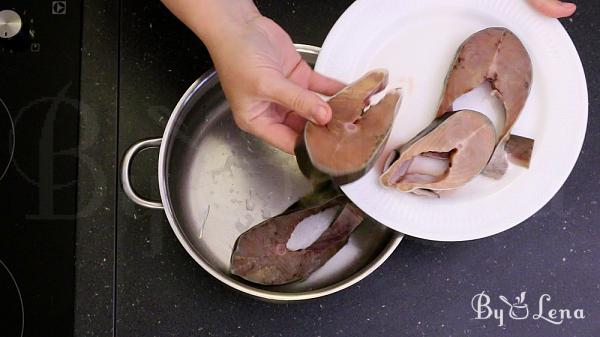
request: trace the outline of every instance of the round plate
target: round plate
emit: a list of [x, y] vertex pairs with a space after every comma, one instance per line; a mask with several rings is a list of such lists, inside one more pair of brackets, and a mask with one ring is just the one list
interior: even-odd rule
[[[528, 6], [525, 1], [487, 0], [357, 0], [339, 19], [327, 37], [316, 65], [317, 71], [347, 82], [353, 81], [369, 70], [384, 67], [391, 73], [388, 88], [403, 87], [404, 98], [384, 153], [375, 167], [360, 180], [341, 188], [360, 208], [378, 221], [400, 232], [425, 239], [443, 241], [460, 241], [486, 237], [506, 230], [524, 221], [547, 203], [560, 188], [573, 168], [581, 149], [587, 124], [588, 101], [585, 77], [577, 52], [567, 33], [557, 20], [543, 17]], [[378, 180], [386, 154], [410, 139], [433, 120], [449, 67], [460, 44], [472, 34], [482, 29], [496, 26], [506, 27], [520, 37], [532, 57], [534, 78], [530, 96], [512, 133], [536, 139], [530, 169], [524, 169], [511, 164], [506, 175], [500, 181], [480, 176], [459, 189], [442, 193], [440, 199], [421, 197], [381, 187]], [[482, 87], [460, 98], [454, 105], [454, 109], [469, 108], [481, 111], [497, 122], [499, 111], [497, 101]]]

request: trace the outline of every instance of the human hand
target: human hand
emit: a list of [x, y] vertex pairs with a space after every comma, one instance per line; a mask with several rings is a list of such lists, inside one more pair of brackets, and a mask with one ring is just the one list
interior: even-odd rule
[[223, 88], [232, 110], [235, 121], [240, 128], [257, 136], [273, 146], [289, 153], [293, 153], [297, 137], [307, 120], [323, 125], [330, 120], [332, 112], [328, 104], [314, 92], [329, 96], [333, 95], [344, 87], [342, 83], [314, 72], [311, 68], [300, 56], [287, 33], [273, 21], [257, 14], [229, 33], [220, 41], [210, 44], [209, 48]]
[[527, 0], [531, 5], [543, 14], [550, 17], [558, 18], [571, 16], [576, 10], [576, 5], [572, 3], [564, 2], [557, 0]]

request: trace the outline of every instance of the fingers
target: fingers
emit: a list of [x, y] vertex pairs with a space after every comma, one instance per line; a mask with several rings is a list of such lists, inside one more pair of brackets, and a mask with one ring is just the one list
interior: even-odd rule
[[306, 119], [300, 116], [292, 111], [289, 112], [289, 113], [282, 124], [286, 125], [294, 130], [299, 133], [303, 130], [306, 124]]
[[266, 87], [261, 90], [261, 94], [265, 96], [269, 99], [278, 104], [317, 124], [323, 125], [329, 122], [331, 115], [331, 109], [328, 104], [324, 101], [315, 93], [307, 89], [301, 87], [286, 78], [282, 77], [274, 79], [265, 84]]
[[239, 115], [234, 114], [234, 119], [239, 128], [246, 132], [254, 135], [266, 142], [272, 146], [291, 154], [294, 154], [294, 149], [298, 135], [302, 132], [306, 123], [306, 119], [298, 115], [292, 111], [289, 111], [281, 123], [277, 119], [259, 118], [249, 122], [235, 117]]
[[543, 14], [550, 17], [558, 18], [571, 16], [576, 10], [576, 5], [572, 3], [564, 2], [557, 0], [528, 0], [531, 5]]
[[251, 132], [272, 146], [277, 148], [290, 154], [294, 154], [294, 149], [298, 135], [296, 131], [285, 125], [281, 124], [266, 124], [262, 125], [256, 125], [254, 130]]
[[314, 91], [328, 96], [332, 96], [336, 94], [346, 86], [341, 82], [336, 80], [325, 76], [313, 71], [309, 80], [309, 86], [308, 84], [309, 89]]

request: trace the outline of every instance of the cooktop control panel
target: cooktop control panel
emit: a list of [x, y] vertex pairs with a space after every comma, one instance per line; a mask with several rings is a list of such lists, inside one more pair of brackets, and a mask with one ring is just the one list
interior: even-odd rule
[[30, 14], [31, 12], [24, 8], [22, 4], [19, 6], [11, 7], [0, 5], [0, 48], [2, 52], [30, 51], [35, 52], [39, 52], [41, 48], [36, 35], [36, 24], [35, 20]]
[[78, 34], [79, 29], [73, 33], [70, 26], [74, 17], [79, 18], [80, 14], [80, 1], [40, 1], [28, 0], [24, 1], [4, 0], [0, 3], [0, 53], [21, 53], [25, 52], [36, 53], [41, 53], [44, 47], [60, 53], [62, 46], [69, 41], [72, 34]]

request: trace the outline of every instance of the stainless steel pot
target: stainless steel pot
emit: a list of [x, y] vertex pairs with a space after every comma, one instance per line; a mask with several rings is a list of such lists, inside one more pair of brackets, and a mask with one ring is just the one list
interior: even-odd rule
[[[170, 224], [180, 242], [193, 259], [204, 269], [219, 280], [235, 289], [259, 298], [274, 301], [293, 301], [315, 298], [337, 292], [359, 281], [371, 273], [385, 261], [401, 241], [402, 235], [376, 222], [365, 222], [353, 233], [347, 245], [326, 264], [304, 281], [282, 286], [258, 286], [229, 274], [229, 260], [236, 238], [247, 229], [279, 213], [308, 191], [310, 187], [298, 169], [294, 157], [271, 148], [236, 127], [215, 71], [210, 71], [197, 80], [185, 93], [173, 111], [162, 138], [144, 140], [132, 146], [126, 153], [122, 162], [122, 182], [125, 193], [134, 203], [148, 208], [164, 210]], [[135, 192], [130, 182], [130, 168], [135, 155], [146, 148], [159, 147], [158, 172], [161, 202], [147, 200]], [[320, 48], [297, 44], [298, 50], [309, 63], [314, 64]]]

